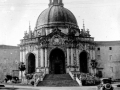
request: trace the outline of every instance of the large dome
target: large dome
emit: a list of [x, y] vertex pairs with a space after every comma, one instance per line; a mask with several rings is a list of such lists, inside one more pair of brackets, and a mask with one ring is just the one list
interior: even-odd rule
[[50, 8], [45, 9], [39, 16], [36, 23], [36, 29], [39, 29], [43, 27], [54, 26], [70, 26], [68, 25], [78, 28], [77, 22], [75, 17], [72, 12], [67, 9], [63, 7], [64, 6], [58, 3], [57, 4], [53, 4], [48, 7]]

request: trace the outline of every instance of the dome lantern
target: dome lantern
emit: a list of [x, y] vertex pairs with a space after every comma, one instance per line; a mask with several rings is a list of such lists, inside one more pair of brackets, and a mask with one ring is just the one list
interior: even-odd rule
[[50, 0], [49, 7], [53, 5], [56, 5], [63, 6], [62, 0]]

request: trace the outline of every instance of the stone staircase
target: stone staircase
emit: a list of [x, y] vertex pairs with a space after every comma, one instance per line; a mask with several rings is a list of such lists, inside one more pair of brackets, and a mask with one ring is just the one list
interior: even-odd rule
[[47, 74], [44, 79], [44, 80], [39, 82], [37, 86], [50, 86], [54, 87], [61, 86], [59, 87], [66, 86], [79, 86], [77, 82], [71, 78], [69, 74]]

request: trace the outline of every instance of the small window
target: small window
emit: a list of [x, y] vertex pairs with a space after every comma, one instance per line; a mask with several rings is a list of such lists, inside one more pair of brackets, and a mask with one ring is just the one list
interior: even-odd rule
[[98, 52], [100, 49], [101, 48], [97, 48]]
[[100, 60], [101, 59], [100, 55], [97, 55], [97, 59]]
[[112, 50], [112, 47], [109, 47], [109, 50]]
[[112, 60], [112, 55], [111, 56], [110, 54], [109, 59]]
[[112, 74], [114, 72], [114, 68], [113, 67], [110, 67], [111, 69]]

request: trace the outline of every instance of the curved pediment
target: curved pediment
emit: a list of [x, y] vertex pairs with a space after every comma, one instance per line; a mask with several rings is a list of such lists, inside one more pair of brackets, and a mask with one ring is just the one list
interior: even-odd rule
[[50, 38], [56, 35], [58, 35], [62, 37], [67, 37], [67, 35], [61, 32], [61, 30], [57, 28], [54, 28], [52, 33], [48, 34], [47, 37]]

